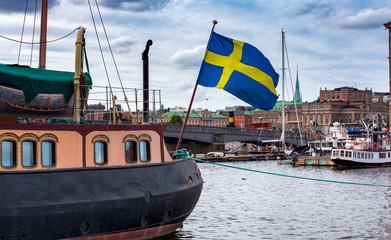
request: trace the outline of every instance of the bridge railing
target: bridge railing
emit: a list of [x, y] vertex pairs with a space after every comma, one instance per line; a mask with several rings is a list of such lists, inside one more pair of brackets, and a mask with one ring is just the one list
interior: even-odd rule
[[[275, 138], [279, 138], [281, 135], [281, 131], [276, 130], [262, 129], [254, 129], [238, 128], [220, 127], [208, 126], [190, 125], [185, 126], [185, 132], [198, 133], [224, 134], [236, 134], [254, 136], [275, 136]], [[181, 132], [182, 124], [166, 124], [167, 128], [166, 131], [176, 131]], [[299, 132], [286, 131], [286, 138], [292, 138], [299, 137]], [[305, 139], [307, 134], [302, 134]]]

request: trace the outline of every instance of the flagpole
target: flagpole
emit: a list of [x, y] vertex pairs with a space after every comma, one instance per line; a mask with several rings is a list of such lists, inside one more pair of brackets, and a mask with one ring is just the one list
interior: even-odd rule
[[[183, 124], [176, 148], [176, 150], [179, 150], [183, 136], [185, 127], [186, 127], [187, 122], [189, 114], [191, 110], [192, 105], [194, 98], [198, 85], [198, 81], [197, 81], [194, 88], [191, 99], [188, 109], [185, 119], [184, 123]], [[206, 48], [207, 49], [209, 48], [209, 46], [211, 39], [212, 34], [214, 30], [215, 25], [218, 23], [217, 20], [213, 20], [213, 25], [209, 41], [208, 40], [208, 44]], [[204, 53], [206, 54], [207, 51]], [[205, 55], [204, 58], [205, 60]], [[201, 67], [202, 69], [202, 64]]]

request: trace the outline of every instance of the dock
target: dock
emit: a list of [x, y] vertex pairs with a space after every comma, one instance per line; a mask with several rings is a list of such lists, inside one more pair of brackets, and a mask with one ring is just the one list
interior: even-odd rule
[[248, 161], [269, 160], [286, 160], [287, 158], [285, 154], [281, 153], [273, 154], [274, 153], [269, 153], [267, 154], [257, 154], [237, 155], [230, 155], [215, 157], [209, 156], [201, 157], [197, 157], [198, 159], [206, 161], [215, 162], [221, 162], [242, 161]]
[[329, 156], [299, 156], [297, 163], [297, 165], [302, 166], [336, 166], [336, 164], [331, 160]]

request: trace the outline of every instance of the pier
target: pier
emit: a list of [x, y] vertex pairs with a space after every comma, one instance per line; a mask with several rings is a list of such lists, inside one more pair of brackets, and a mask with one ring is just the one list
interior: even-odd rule
[[288, 159], [286, 155], [282, 153], [277, 153], [275, 154], [271, 153], [267, 153], [269, 154], [257, 154], [237, 155], [230, 155], [215, 157], [213, 156], [197, 157], [197, 159], [213, 162], [222, 162], [241, 161], [248, 161], [269, 160], [286, 160]]

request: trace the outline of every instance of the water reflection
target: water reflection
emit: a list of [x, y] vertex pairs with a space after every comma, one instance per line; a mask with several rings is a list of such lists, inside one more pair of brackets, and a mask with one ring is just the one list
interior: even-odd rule
[[[207, 164], [199, 164], [205, 182], [203, 191], [198, 204], [193, 212], [184, 224], [184, 228], [175, 232], [169, 239], [278, 239], [286, 238], [303, 239], [313, 238], [320, 239], [329, 238], [333, 239], [346, 238], [360, 239], [364, 238], [387, 239], [391, 238], [391, 188], [341, 184], [295, 179], [244, 171]], [[391, 185], [391, 168], [358, 169], [350, 170], [338, 170], [331, 168], [317, 168], [293, 167], [289, 165], [279, 165], [273, 161], [260, 161], [254, 162], [239, 163], [235, 162], [229, 164], [240, 167], [291, 175], [341, 181]]]

